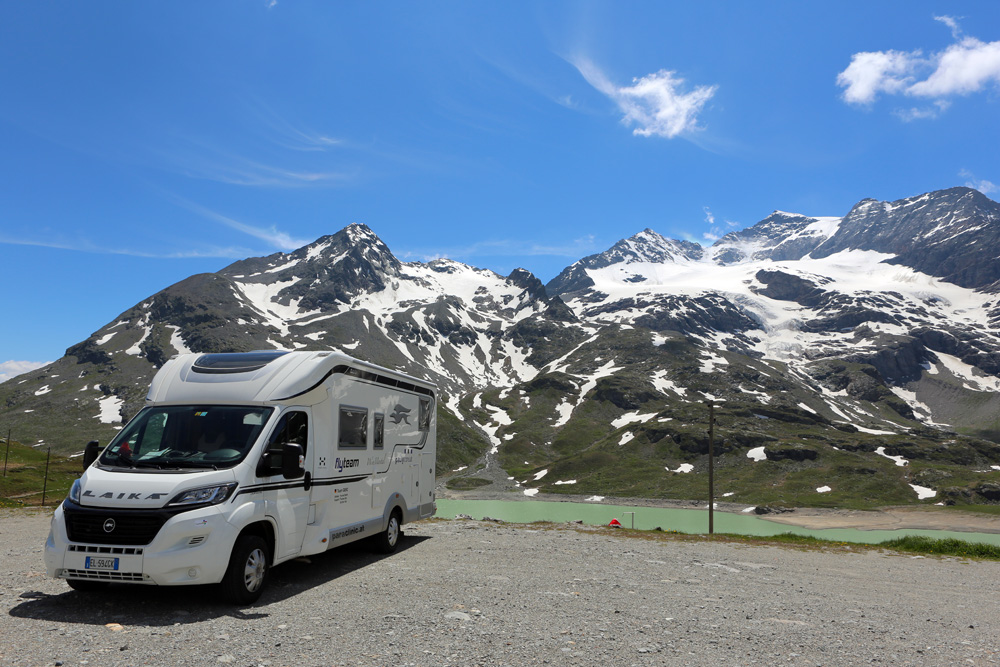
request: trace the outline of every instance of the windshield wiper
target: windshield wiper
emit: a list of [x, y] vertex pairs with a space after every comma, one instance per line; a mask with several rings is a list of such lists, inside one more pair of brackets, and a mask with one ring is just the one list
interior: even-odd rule
[[161, 460], [157, 466], [175, 468], [179, 469], [184, 468], [208, 468], [217, 470], [219, 469], [216, 464], [202, 461], [192, 461], [185, 459], [170, 458], [170, 459]]

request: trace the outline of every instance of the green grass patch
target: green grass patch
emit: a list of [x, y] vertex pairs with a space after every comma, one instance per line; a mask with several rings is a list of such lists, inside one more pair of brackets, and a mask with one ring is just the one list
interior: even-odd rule
[[1000, 560], [1000, 546], [981, 543], [975, 543], [952, 538], [937, 539], [921, 536], [908, 536], [886, 541], [878, 545], [882, 547], [898, 551], [913, 553], [995, 560]]
[[446, 482], [446, 487], [450, 489], [459, 491], [466, 490], [471, 490], [488, 485], [492, 482], [487, 479], [475, 477], [453, 477]]
[[82, 474], [81, 458], [71, 459], [53, 454], [49, 461], [46, 483], [46, 451], [27, 447], [15, 441], [11, 443], [8, 456], [6, 441], [0, 444], [0, 471], [6, 458], [6, 473], [0, 472], [0, 507], [21, 507], [42, 505], [44, 489], [44, 503], [51, 506], [59, 503], [65, 498], [73, 481]]

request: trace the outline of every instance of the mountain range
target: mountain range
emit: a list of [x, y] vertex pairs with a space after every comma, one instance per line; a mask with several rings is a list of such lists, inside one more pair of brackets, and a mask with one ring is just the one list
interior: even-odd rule
[[524, 268], [505, 276], [454, 261], [400, 262], [371, 229], [358, 223], [292, 252], [241, 260], [216, 273], [193, 275], [125, 310], [49, 366], [0, 384], [0, 415], [23, 441], [45, 443], [64, 453], [77, 452], [90, 438], [105, 441], [141, 406], [152, 374], [174, 353], [272, 349], [332, 349], [432, 379], [441, 387], [439, 474], [451, 488], [678, 498], [704, 498], [708, 451], [708, 404], [712, 403], [718, 496], [744, 503], [855, 506], [918, 502], [977, 503], [1000, 501], [1000, 205], [974, 189], [958, 187], [890, 202], [862, 199], [844, 217], [815, 217], [776, 211], [752, 227], [726, 235], [709, 247], [665, 238], [649, 228], [570, 265], [546, 285]]

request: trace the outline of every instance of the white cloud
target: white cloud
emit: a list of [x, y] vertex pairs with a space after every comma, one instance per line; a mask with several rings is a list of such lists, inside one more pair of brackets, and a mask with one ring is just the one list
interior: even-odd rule
[[988, 180], [980, 179], [976, 179], [974, 175], [969, 171], [964, 169], [959, 172], [960, 177], [968, 179], [965, 183], [965, 187], [970, 187], [980, 191], [983, 195], [990, 195], [994, 193], [1000, 192], [1000, 186]]
[[895, 51], [863, 52], [854, 54], [848, 67], [837, 76], [837, 84], [844, 89], [841, 99], [850, 104], [869, 106], [882, 94], [906, 96], [933, 100], [934, 106], [895, 111], [895, 115], [907, 121], [937, 117], [950, 104], [945, 98], [978, 92], [991, 83], [1000, 84], [1000, 41], [985, 43], [973, 37], [963, 37], [957, 21], [954, 17], [940, 16], [934, 18], [950, 28], [956, 41], [944, 50], [925, 57], [920, 49], [908, 52]]
[[15, 361], [12, 360], [0, 363], [0, 383], [4, 382], [20, 375], [37, 369], [47, 365], [52, 362], [43, 362]]
[[633, 134], [643, 136], [658, 136], [666, 138], [673, 138], [683, 133], [698, 129], [697, 116], [716, 91], [718, 86], [699, 86], [688, 92], [684, 92], [684, 79], [676, 76], [675, 71], [663, 70], [633, 80], [631, 86], [617, 86], [598, 68], [590, 60], [580, 59], [574, 64], [587, 81], [596, 89], [610, 98], [624, 114], [622, 122], [629, 126], [634, 126]]
[[702, 234], [703, 238], [710, 243], [713, 243], [721, 238], [721, 230], [716, 224], [716, 220], [714, 215], [708, 206], [704, 206], [703, 210], [705, 214], [705, 222], [710, 226], [710, 230]]
[[837, 84], [845, 88], [843, 98], [847, 103], [867, 105], [872, 103], [881, 92], [896, 93], [904, 89], [911, 79], [910, 74], [919, 58], [920, 52], [905, 53], [894, 51], [886, 52], [863, 52], [854, 54], [848, 67], [837, 76]]
[[705, 213], [705, 222], [711, 225], [715, 226], [715, 218], [708, 206], [704, 206], [703, 209]]
[[906, 91], [912, 95], [928, 97], [941, 97], [958, 94], [965, 95], [978, 91], [991, 82], [1000, 84], [1000, 41], [985, 43], [973, 37], [965, 37], [959, 42], [950, 46], [936, 58], [936, 70], [925, 80], [914, 84]]

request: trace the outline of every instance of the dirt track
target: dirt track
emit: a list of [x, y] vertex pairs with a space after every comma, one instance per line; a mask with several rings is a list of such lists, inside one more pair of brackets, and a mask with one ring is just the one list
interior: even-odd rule
[[99, 594], [84, 595], [42, 575], [41, 551], [49, 522], [46, 515], [4, 510], [0, 514], [0, 608], [0, 666], [61, 665], [523, 665], [547, 663], [561, 665], [981, 665], [1000, 664], [1000, 563], [921, 558], [869, 551], [824, 551], [738, 545], [704, 539], [630, 539], [608, 529], [498, 525], [479, 521], [434, 521], [408, 526], [401, 550], [389, 557], [377, 557], [360, 548], [344, 548], [275, 568], [270, 588], [257, 605], [240, 610], [218, 602], [213, 588], [181, 589], [117, 586]]

